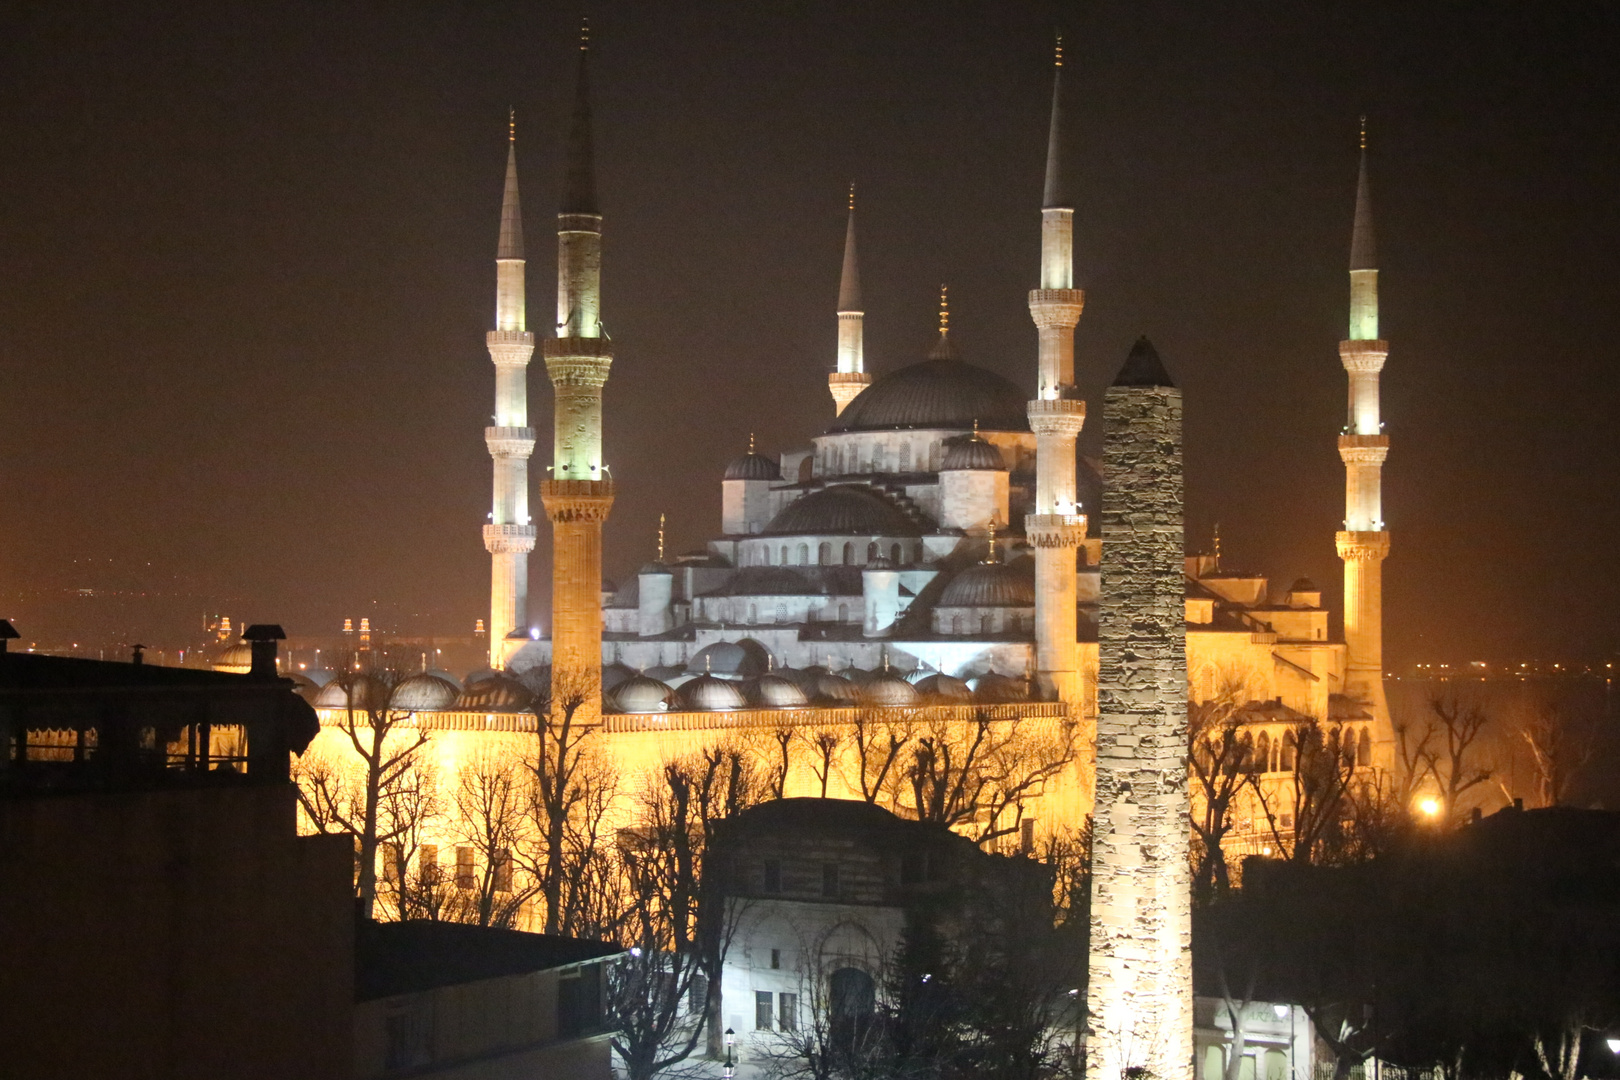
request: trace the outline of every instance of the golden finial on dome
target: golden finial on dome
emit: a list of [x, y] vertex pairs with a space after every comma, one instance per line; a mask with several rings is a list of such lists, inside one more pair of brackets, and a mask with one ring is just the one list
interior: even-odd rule
[[661, 512], [660, 515], [657, 536], [657, 561], [662, 563], [665, 556], [665, 514]]
[[1056, 32], [1055, 47], [1055, 67], [1060, 68], [1063, 66], [1063, 40], [1062, 33], [1060, 30]]
[[997, 523], [996, 519], [993, 515], [988, 525], [988, 552], [986, 560], [987, 565], [996, 563], [996, 527]]
[[855, 183], [852, 181], [849, 186], [848, 205], [849, 212], [853, 212], [855, 208]]
[[946, 285], [942, 283], [940, 293], [940, 313], [939, 311], [940, 324], [939, 328], [942, 334], [948, 332], [948, 289]]
[[1364, 152], [1367, 148], [1367, 118], [1364, 113], [1360, 117], [1359, 149]]
[[1213, 549], [1214, 569], [1218, 572], [1220, 568], [1221, 547], [1220, 530], [1219, 522], [1214, 523], [1212, 543]]
[[755, 451], [755, 433], [749, 432], [748, 453], [752, 455]]
[[515, 143], [515, 108], [509, 106], [509, 143]]
[[589, 43], [589, 21], [588, 16], [581, 18], [580, 41], [580, 52], [587, 52]]

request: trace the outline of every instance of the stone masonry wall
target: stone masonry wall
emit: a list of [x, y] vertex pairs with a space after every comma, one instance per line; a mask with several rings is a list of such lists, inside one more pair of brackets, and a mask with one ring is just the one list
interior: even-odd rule
[[1127, 1069], [1142, 1068], [1159, 1080], [1192, 1080], [1193, 1070], [1187, 750], [1187, 698], [1183, 570], [1182, 400], [1180, 391], [1170, 386], [1115, 386], [1106, 393], [1098, 695], [1097, 772], [1090, 953], [1088, 1075], [1098, 1080], [1118, 1080]]

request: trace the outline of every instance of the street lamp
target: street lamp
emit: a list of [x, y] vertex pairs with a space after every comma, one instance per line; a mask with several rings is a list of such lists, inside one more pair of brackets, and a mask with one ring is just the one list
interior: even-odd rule
[[1418, 808], [1423, 815], [1431, 820], [1437, 818], [1440, 813], [1441, 807], [1439, 800], [1433, 797], [1426, 797], [1420, 801]]
[[733, 1056], [733, 1049], [735, 1041], [735, 1033], [733, 1029], [728, 1027], [724, 1033], [724, 1038], [726, 1049], [726, 1056], [722, 1072], [723, 1080], [733, 1080], [735, 1068]]
[[1605, 1041], [1608, 1048], [1614, 1054], [1620, 1055], [1620, 1037], [1608, 1037]]

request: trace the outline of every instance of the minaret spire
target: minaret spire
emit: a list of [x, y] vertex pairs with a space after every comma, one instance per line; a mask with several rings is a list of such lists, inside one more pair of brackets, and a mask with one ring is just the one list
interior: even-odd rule
[[835, 371], [829, 374], [829, 388], [835, 402], [835, 415], [841, 414], [844, 409], [872, 380], [864, 370], [863, 309], [856, 244], [855, 205], [855, 185], [851, 183], [849, 191], [848, 216], [838, 302], [838, 343]]
[[486, 445], [493, 461], [493, 506], [482, 536], [492, 560], [489, 648], [491, 667], [503, 667], [514, 641], [513, 632], [525, 629], [527, 621], [528, 556], [535, 544], [535, 529], [530, 518], [528, 461], [536, 440], [527, 415], [527, 368], [534, 350], [534, 337], [526, 328], [525, 265], [515, 146], [515, 111], [508, 110], [508, 151], [496, 259], [496, 297], [495, 328], [485, 336], [496, 374], [494, 423], [485, 429]]
[[1388, 755], [1393, 738], [1383, 683], [1381, 566], [1390, 549], [1390, 536], [1384, 525], [1381, 504], [1381, 471], [1390, 446], [1380, 415], [1380, 376], [1388, 355], [1388, 343], [1379, 337], [1378, 278], [1367, 155], [1366, 118], [1361, 121], [1358, 178], [1351, 240], [1349, 333], [1338, 349], [1348, 377], [1348, 420], [1337, 444], [1346, 469], [1346, 510], [1343, 530], [1336, 533], [1336, 548], [1345, 566], [1344, 624], [1348, 658], [1345, 688], [1347, 695], [1364, 703], [1373, 715], [1381, 752]]
[[613, 500], [613, 484], [602, 455], [603, 391], [612, 362], [611, 345], [600, 322], [601, 214], [596, 195], [589, 85], [589, 22], [582, 24], [575, 99], [562, 199], [558, 216], [558, 279], [556, 336], [545, 341], [545, 362], [555, 392], [554, 455], [551, 478], [542, 484], [542, 498], [553, 527], [553, 701], [585, 695], [578, 718], [587, 723], [600, 710], [601, 631], [601, 532]]
[[1062, 40], [1060, 34], [1055, 43], [1052, 93], [1042, 205], [1039, 287], [1029, 292], [1028, 307], [1038, 332], [1037, 396], [1026, 408], [1036, 440], [1036, 498], [1033, 513], [1026, 516], [1025, 531], [1036, 551], [1036, 671], [1042, 693], [1078, 709], [1081, 699], [1077, 657], [1077, 549], [1085, 537], [1086, 521], [1077, 502], [1075, 442], [1085, 420], [1085, 402], [1074, 396], [1074, 331], [1083, 310], [1084, 292], [1074, 288], [1073, 253], [1073, 207], [1062, 182]]

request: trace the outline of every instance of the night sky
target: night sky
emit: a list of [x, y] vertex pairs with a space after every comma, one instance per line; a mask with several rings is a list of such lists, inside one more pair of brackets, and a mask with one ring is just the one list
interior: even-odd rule
[[[846, 185], [857, 183], [868, 369], [880, 374], [917, 359], [930, 346], [938, 285], [951, 284], [953, 336], [965, 356], [1033, 388], [1036, 342], [1024, 295], [1034, 283], [1053, 27], [1065, 30], [1070, 189], [1076, 200], [1077, 283], [1088, 292], [1076, 363], [1092, 409], [1083, 452], [1098, 453], [1100, 391], [1144, 332], [1186, 392], [1189, 546], [1220, 522], [1227, 564], [1320, 581], [1337, 609], [1345, 380], [1335, 345], [1344, 336], [1357, 114], [1369, 115], [1387, 363], [1382, 401], [1392, 443], [1383, 496], [1394, 548], [1384, 573], [1388, 662], [1600, 658], [1620, 645], [1617, 344], [1620, 340], [1620, 7], [1613, 3], [719, 3], [592, 6], [599, 189], [605, 215], [604, 321], [617, 353], [606, 395], [606, 452], [620, 491], [606, 534], [609, 578], [650, 558], [660, 510], [680, 552], [718, 531], [720, 470], [754, 432], [768, 453], [803, 443], [827, 423]], [[29, 638], [181, 641], [206, 609], [322, 634], [350, 616], [406, 632], [466, 633], [488, 607], [488, 561], [478, 533], [489, 506], [490, 323], [507, 105], [517, 108], [533, 331], [548, 331], [554, 292], [554, 219], [580, 9], [562, 4], [229, 4], [27, 3], [0, 8], [0, 608]], [[551, 395], [538, 354], [529, 374], [537, 479], [549, 461]], [[550, 539], [537, 500], [532, 617], [545, 626]]]

